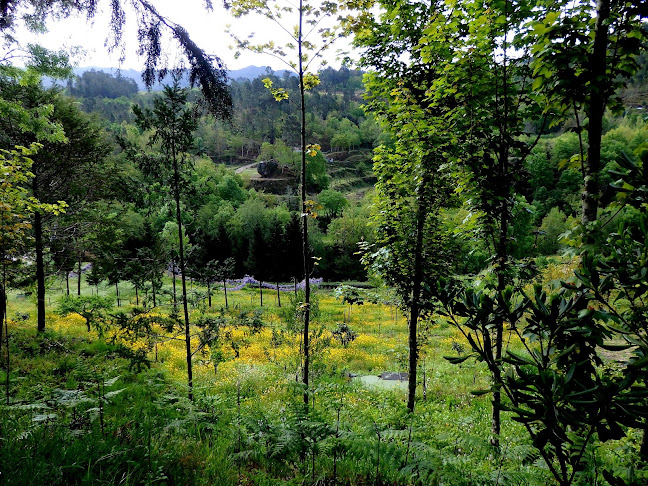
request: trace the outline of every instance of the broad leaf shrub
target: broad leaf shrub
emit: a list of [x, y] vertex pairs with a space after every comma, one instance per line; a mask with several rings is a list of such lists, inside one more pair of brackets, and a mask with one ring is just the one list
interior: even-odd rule
[[[530, 296], [519, 286], [501, 290], [489, 282], [477, 289], [445, 281], [438, 282], [437, 295], [444, 308], [443, 315], [458, 328], [470, 345], [472, 353], [446, 359], [457, 365], [473, 357], [486, 365], [494, 376], [502, 376], [501, 383], [493, 383], [491, 388], [473, 393], [478, 394], [488, 393], [498, 386], [509, 400], [500, 406], [512, 414], [512, 418], [524, 426], [533, 444], [557, 483], [563, 485], [579, 483], [591, 475], [591, 462], [596, 462], [593, 451], [597, 443], [623, 439], [633, 428], [644, 431], [639, 453], [644, 460], [648, 458], [648, 441], [646, 437], [648, 346], [645, 298], [647, 293], [648, 257], [646, 246], [648, 240], [647, 181], [644, 163], [648, 158], [648, 151], [644, 151], [636, 164], [627, 157], [620, 163], [624, 170], [616, 172], [620, 178], [616, 185], [619, 203], [643, 209], [633, 225], [622, 221], [617, 231], [606, 235], [599, 231], [605, 223], [592, 223], [587, 229], [581, 228], [584, 243], [580, 264], [571, 277], [557, 280], [550, 292], [535, 284]], [[504, 320], [523, 345], [523, 352], [508, 351], [497, 361], [491, 352], [490, 330], [498, 320]], [[635, 484], [643, 476], [605, 469], [603, 476], [612, 484]], [[609, 365], [611, 357], [621, 366]]]

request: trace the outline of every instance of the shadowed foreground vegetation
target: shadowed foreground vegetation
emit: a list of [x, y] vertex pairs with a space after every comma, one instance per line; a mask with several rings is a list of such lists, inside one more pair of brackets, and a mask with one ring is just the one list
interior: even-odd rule
[[[33, 303], [26, 297], [9, 296], [10, 376], [3, 374], [2, 437], [1, 457], [3, 484], [506, 484], [549, 484], [549, 475], [520, 425], [507, 419], [502, 430], [503, 453], [498, 458], [489, 442], [490, 399], [470, 392], [489, 387], [489, 374], [482, 364], [469, 360], [456, 367], [442, 357], [465, 355], [470, 346], [456, 328], [437, 318], [424, 322], [417, 415], [407, 414], [405, 388], [392, 390], [362, 386], [347, 376], [407, 370], [406, 319], [389, 302], [388, 294], [370, 290], [362, 293], [364, 304], [350, 307], [327, 291], [318, 291], [314, 325], [311, 407], [305, 414], [299, 377], [299, 322], [289, 316], [296, 311], [295, 298], [283, 293], [281, 309], [271, 291], [267, 291], [261, 309], [258, 289], [229, 292], [227, 311], [220, 289], [212, 298], [212, 308], [205, 308], [200, 298], [191, 311], [192, 322], [221, 319], [220, 338], [194, 355], [194, 403], [186, 399], [186, 366], [183, 340], [167, 339], [175, 335], [167, 324], [172, 307], [161, 306], [148, 312], [133, 306], [111, 309], [103, 322], [88, 333], [85, 320], [77, 314], [59, 315], [54, 288], [45, 333], [35, 334]], [[638, 433], [588, 450], [591, 467], [632, 471], [634, 466], [623, 461], [632, 456], [623, 452], [638, 448]], [[118, 325], [120, 312], [138, 310], [138, 321], [152, 316], [151, 327]], [[547, 267], [542, 279], [565, 278], [573, 265], [557, 263]], [[519, 339], [509, 333], [506, 348], [520, 352]], [[596, 470], [585, 471], [582, 477], [596, 477]], [[121, 299], [135, 301], [125, 289]], [[100, 295], [112, 290], [99, 285]], [[194, 296], [207, 289], [194, 287]], [[83, 294], [92, 292], [84, 283]]]

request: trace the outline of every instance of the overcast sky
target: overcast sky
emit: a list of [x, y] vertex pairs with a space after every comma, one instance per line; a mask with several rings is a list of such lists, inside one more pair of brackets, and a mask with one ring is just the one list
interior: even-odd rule
[[[239, 59], [234, 59], [234, 51], [229, 48], [234, 42], [225, 31], [227, 24], [231, 24], [232, 30], [238, 32], [244, 37], [251, 33], [255, 32], [255, 39], [264, 40], [272, 39], [278, 42], [286, 42], [278, 36], [282, 33], [272, 22], [260, 17], [249, 17], [242, 19], [235, 19], [230, 16], [220, 0], [214, 0], [214, 10], [210, 12], [204, 9], [202, 0], [153, 0], [153, 4], [165, 16], [184, 27], [196, 43], [208, 53], [215, 54], [224, 60], [229, 69], [239, 69], [250, 65], [269, 66], [276, 70], [287, 68], [282, 62], [268, 55], [243, 52]], [[80, 47], [85, 51], [85, 55], [73, 57], [73, 62], [79, 66], [117, 67], [119, 63], [119, 52], [108, 53], [104, 43], [108, 35], [109, 14], [101, 11], [91, 22], [84, 17], [74, 17], [58, 21], [50, 20], [47, 26], [49, 30], [47, 34], [34, 35], [21, 30], [18, 36], [23, 43], [35, 42], [52, 49]], [[127, 12], [127, 22], [124, 35], [126, 59], [121, 65], [122, 69], [141, 69], [144, 61], [136, 55], [137, 45], [134, 15]], [[330, 64], [336, 66], [335, 56], [332, 52], [327, 55]], [[100, 1], [100, 6], [106, 10], [108, 4]]]

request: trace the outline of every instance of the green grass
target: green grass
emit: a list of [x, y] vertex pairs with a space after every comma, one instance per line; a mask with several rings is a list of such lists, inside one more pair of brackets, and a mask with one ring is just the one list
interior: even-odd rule
[[[284, 317], [290, 301], [288, 293], [282, 295], [282, 308], [275, 301], [276, 292], [264, 290], [263, 331], [251, 337], [242, 329], [231, 331], [245, 342], [237, 359], [229, 348], [215, 374], [209, 353], [194, 355], [195, 402], [186, 400], [186, 369], [183, 342], [160, 344], [157, 362], [151, 349], [151, 368], [135, 373], [123, 348], [86, 331], [83, 321], [73, 316], [62, 318], [54, 313], [57, 299], [66, 292], [57, 281], [48, 292], [47, 332], [37, 335], [33, 300], [9, 296], [10, 359], [9, 404], [0, 407], [0, 465], [4, 484], [189, 484], [250, 485], [291, 484], [333, 484], [334, 461], [338, 484], [440, 484], [463, 485], [502, 484], [552, 484], [545, 468], [538, 461], [522, 427], [504, 415], [501, 458], [489, 443], [491, 405], [489, 395], [475, 396], [470, 391], [489, 388], [489, 376], [483, 364], [469, 360], [458, 366], [450, 364], [443, 356], [457, 355], [457, 344], [467, 353], [469, 347], [454, 327], [437, 322], [430, 323], [422, 353], [416, 413], [411, 417], [405, 409], [405, 392], [364, 387], [347, 378], [347, 373], [369, 374], [407, 370], [407, 322], [395, 306], [367, 304], [350, 309], [324, 290], [316, 293], [320, 311], [313, 321], [313, 329], [323, 331], [313, 342], [312, 379], [309, 415], [304, 415], [299, 363], [299, 333], [290, 334]], [[602, 465], [623, 464], [637, 447], [638, 434], [599, 447], [597, 459]], [[231, 317], [260, 308], [258, 289], [228, 293]], [[359, 336], [346, 349], [329, 334], [344, 319]], [[191, 309], [193, 322], [201, 313], [218, 317], [225, 301], [221, 290], [215, 293], [211, 310], [201, 303]], [[125, 302], [134, 303], [135, 292], [125, 283], [119, 289]], [[2, 404], [6, 402], [6, 367], [0, 374]], [[283, 333], [284, 344], [271, 345], [272, 330]], [[28, 320], [14, 321], [15, 312], [31, 314]], [[115, 288], [99, 286], [100, 295], [112, 295]], [[82, 282], [82, 295], [97, 291]], [[159, 313], [170, 311], [169, 295]], [[165, 280], [164, 290], [171, 290], [171, 280]]]

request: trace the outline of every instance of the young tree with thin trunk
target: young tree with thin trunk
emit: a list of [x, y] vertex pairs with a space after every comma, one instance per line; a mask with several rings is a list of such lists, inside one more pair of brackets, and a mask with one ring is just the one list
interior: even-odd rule
[[[462, 173], [458, 192], [469, 192], [472, 204], [471, 211], [478, 216], [478, 225], [493, 254], [492, 268], [498, 292], [502, 292], [511, 279], [510, 249], [511, 217], [521, 166], [535, 140], [524, 132], [524, 122], [539, 106], [528, 91], [529, 67], [529, 46], [520, 40], [519, 30], [530, 14], [530, 6], [507, 1], [500, 4], [484, 6], [478, 2], [470, 2], [449, 10], [443, 2], [428, 4], [417, 2], [380, 2], [385, 12], [367, 29], [366, 19], [361, 23], [355, 41], [367, 48], [366, 62], [378, 71], [374, 97], [379, 105], [385, 99], [394, 113], [400, 107], [400, 115], [390, 119], [399, 144], [409, 144], [410, 160], [419, 160], [420, 167], [412, 173], [398, 169], [391, 171], [396, 182], [405, 173], [418, 203], [418, 215], [410, 223], [412, 236], [423, 229], [427, 212], [438, 203], [426, 187], [433, 183], [440, 173]], [[498, 446], [500, 430], [500, 391], [503, 344], [503, 319], [497, 318], [484, 334], [485, 348], [490, 357], [493, 386], [492, 443]], [[413, 371], [416, 361], [415, 325], [425, 300], [421, 294], [421, 272], [416, 261], [427, 267], [420, 254], [427, 231], [412, 239], [409, 244], [413, 267], [409, 274], [410, 362]], [[393, 193], [400, 197], [396, 183], [391, 181]], [[390, 214], [386, 207], [380, 214]], [[436, 197], [447, 198], [437, 191]]]
[[[447, 142], [437, 119], [439, 112], [437, 108], [428, 109], [430, 104], [427, 99], [428, 80], [434, 79], [436, 68], [431, 61], [425, 66], [414, 53], [428, 21], [434, 17], [437, 4], [410, 4], [403, 2], [398, 6], [400, 15], [393, 19], [391, 7], [387, 6], [383, 16], [365, 18], [361, 25], [371, 27], [356, 34], [355, 43], [364, 50], [361, 62], [373, 71], [366, 79], [368, 94], [367, 108], [378, 118], [395, 139], [392, 147], [382, 146], [375, 151], [374, 170], [378, 178], [374, 215], [376, 230], [376, 245], [365, 245], [363, 260], [396, 289], [401, 306], [408, 315], [409, 378], [407, 407], [411, 413], [415, 408], [419, 348], [418, 331], [420, 319], [429, 314], [433, 307], [428, 289], [434, 287], [437, 278], [449, 271], [450, 257], [445, 251], [438, 210], [449, 200], [448, 177], [442, 169], [446, 161]], [[401, 56], [407, 52], [409, 57]]]
[[227, 257], [218, 267], [216, 275], [216, 280], [222, 281], [225, 301], [225, 308], [228, 308], [227, 279], [231, 279], [234, 274], [235, 264], [235, 259], [232, 257]]
[[179, 88], [177, 76], [172, 86], [165, 86], [162, 96], [155, 99], [152, 110], [142, 109], [135, 105], [133, 107], [137, 125], [143, 130], [151, 132], [149, 146], [159, 148], [162, 157], [152, 154], [141, 154], [136, 157], [144, 172], [158, 175], [170, 186], [175, 206], [175, 221], [177, 228], [178, 255], [182, 289], [182, 300], [186, 346], [188, 389], [188, 398], [193, 399], [192, 349], [187, 295], [185, 241], [181, 204], [181, 195], [184, 179], [191, 168], [192, 159], [190, 153], [194, 143], [193, 133], [197, 127], [196, 110], [187, 103], [188, 90]]
[[[401, 105], [393, 97], [391, 107], [383, 111], [376, 111], [386, 127], [390, 127], [397, 139], [393, 148], [382, 147], [375, 152], [374, 165], [378, 180], [376, 185], [378, 197], [374, 207], [376, 238], [376, 245], [366, 245], [363, 260], [396, 289], [402, 309], [408, 313], [408, 337], [409, 357], [408, 396], [407, 405], [410, 412], [414, 412], [417, 383], [419, 355], [419, 320], [428, 316], [434, 307], [429, 291], [435, 284], [436, 279], [449, 271], [452, 259], [446, 248], [439, 212], [451, 197], [448, 184], [449, 178], [440, 169], [444, 160], [439, 149], [444, 145], [439, 136], [424, 118], [417, 118], [417, 103], [411, 100]], [[374, 90], [376, 97], [389, 91], [392, 95], [401, 96], [406, 100], [409, 96], [406, 89]], [[369, 83], [374, 87], [383, 82], [375, 79]], [[388, 88], [388, 82], [383, 84], [383, 88]], [[372, 109], [378, 109], [374, 103]]]
[[[305, 407], [308, 407], [309, 397], [310, 351], [310, 312], [311, 298], [310, 277], [312, 266], [308, 240], [308, 219], [311, 215], [314, 204], [308, 197], [306, 184], [308, 167], [307, 156], [317, 156], [318, 145], [307, 145], [306, 134], [306, 107], [305, 92], [320, 83], [318, 77], [311, 70], [317, 63], [322, 64], [320, 57], [322, 52], [329, 48], [337, 36], [335, 29], [328, 25], [338, 11], [338, 4], [322, 1], [300, 0], [295, 4], [278, 0], [250, 2], [239, 0], [226, 4], [236, 18], [252, 15], [262, 16], [279, 29], [287, 39], [285, 43], [279, 43], [273, 40], [256, 44], [248, 38], [239, 37], [233, 34], [237, 49], [267, 54], [284, 62], [298, 77], [298, 87], [300, 127], [300, 191], [301, 209], [302, 257], [304, 280], [303, 325], [303, 365], [302, 382], [305, 388], [303, 397]], [[290, 96], [286, 89], [273, 87], [272, 81], [268, 78], [263, 81], [278, 102]]]

